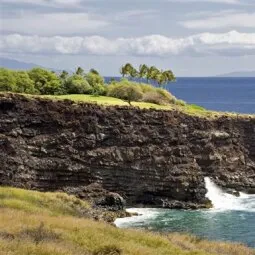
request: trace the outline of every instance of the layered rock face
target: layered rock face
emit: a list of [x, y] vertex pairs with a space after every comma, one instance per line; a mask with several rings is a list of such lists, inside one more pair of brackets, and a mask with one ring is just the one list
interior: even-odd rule
[[47, 191], [64, 190], [82, 197], [90, 185], [100, 185], [103, 189], [119, 194], [126, 199], [128, 205], [142, 205], [175, 208], [195, 208], [207, 206], [206, 191], [204, 180], [204, 176], [211, 176], [220, 186], [253, 192], [255, 188], [255, 118], [243, 117], [237, 118], [223, 117], [213, 120], [190, 116], [176, 111], [161, 111], [140, 109], [125, 107], [104, 107], [91, 104], [76, 104], [69, 101], [61, 101], [55, 102], [43, 99], [28, 99], [22, 96], [1, 94], [0, 99], [0, 185], [8, 185]]

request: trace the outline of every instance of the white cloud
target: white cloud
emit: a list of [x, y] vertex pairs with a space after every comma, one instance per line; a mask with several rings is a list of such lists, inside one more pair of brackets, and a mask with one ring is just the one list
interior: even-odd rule
[[244, 4], [243, 2], [245, 1], [241, 0], [243, 1], [239, 0], [167, 0], [170, 2], [188, 3], [191, 2], [206, 2], [215, 3], [230, 4]]
[[207, 18], [201, 19], [195, 19], [182, 22], [180, 23], [187, 28], [192, 29], [208, 29], [229, 28], [244, 27], [251, 28], [255, 28], [255, 12], [253, 13], [240, 13], [232, 11], [232, 12], [227, 13], [227, 12], [223, 13], [215, 14]]
[[52, 6], [57, 4], [66, 5], [75, 5], [80, 3], [84, 0], [35, 0], [37, 1], [33, 0], [0, 0], [4, 3], [24, 4], [30, 4], [39, 5]]
[[67, 13], [63, 12], [59, 13], [37, 13], [21, 12], [19, 16], [6, 18], [2, 19], [2, 30], [6, 32], [13, 33], [22, 33], [42, 35], [53, 35], [73, 33], [90, 32], [106, 26], [110, 23], [98, 16], [94, 16], [87, 13]]
[[151, 56], [158, 56], [163, 57], [173, 55], [226, 55], [230, 56], [241, 55], [255, 55], [255, 33], [241, 33], [234, 31], [230, 31], [232, 32], [215, 34], [211, 33], [204, 33], [182, 38], [171, 38], [159, 35], [154, 35], [132, 38], [124, 38], [108, 39], [100, 36], [78, 37], [65, 37], [55, 36], [51, 37], [27, 36], [16, 34], [2, 36], [0, 40], [0, 50], [4, 52], [15, 53], [53, 54], [66, 54], [99, 55], [128, 55]]

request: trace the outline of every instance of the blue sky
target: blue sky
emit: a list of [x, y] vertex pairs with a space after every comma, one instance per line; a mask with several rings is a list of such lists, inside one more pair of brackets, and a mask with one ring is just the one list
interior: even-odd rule
[[142, 63], [156, 65], [161, 68], [170, 68], [179, 76], [204, 76], [243, 70], [255, 70], [255, 0], [117, 0], [1, 0], [1, 35], [0, 42], [1, 56], [38, 64], [59, 69], [73, 69], [77, 66], [82, 66], [87, 70], [92, 67], [96, 68], [104, 75], [116, 75], [122, 63], [130, 62], [137, 66]]

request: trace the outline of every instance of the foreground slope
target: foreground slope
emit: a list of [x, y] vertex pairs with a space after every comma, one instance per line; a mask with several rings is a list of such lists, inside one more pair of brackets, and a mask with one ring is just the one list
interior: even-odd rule
[[44, 193], [13, 188], [4, 187], [0, 187], [0, 250], [2, 255], [25, 255], [29, 254], [38, 255], [100, 255], [113, 254], [148, 255], [225, 255], [255, 255], [254, 250], [248, 248], [242, 245], [218, 242], [209, 242], [192, 236], [176, 234], [162, 235], [147, 232], [132, 230], [122, 230], [108, 224], [101, 222], [97, 222], [84, 217], [81, 212], [88, 209], [90, 207], [89, 203], [63, 193]]

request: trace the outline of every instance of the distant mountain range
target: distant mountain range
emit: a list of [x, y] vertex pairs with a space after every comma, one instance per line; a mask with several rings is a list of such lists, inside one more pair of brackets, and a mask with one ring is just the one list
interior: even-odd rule
[[[12, 59], [11, 59], [0, 57], [0, 67], [2, 67], [15, 70], [27, 70], [31, 69], [35, 67], [39, 67], [54, 71], [58, 73], [62, 71], [63, 70], [58, 70], [53, 68], [43, 67], [39, 65], [33, 63], [29, 63]], [[225, 74], [218, 75], [215, 77], [255, 77], [255, 70], [253, 71], [247, 71], [233, 72]], [[67, 71], [72, 72], [71, 70], [67, 70]]]
[[238, 72], [234, 72], [228, 73], [227, 74], [217, 75], [217, 77], [255, 77], [255, 71], [242, 71]]
[[28, 63], [20, 61], [19, 61], [12, 59], [4, 58], [0, 58], [0, 66], [5, 68], [17, 70], [27, 70], [35, 67], [39, 67], [40, 66], [33, 63]]
[[[53, 71], [58, 73], [62, 71], [63, 70], [53, 69], [55, 68], [44, 67], [33, 63], [29, 63], [12, 59], [4, 58], [0, 57], [0, 67], [2, 67], [15, 70], [28, 70], [37, 67], [39, 67]], [[67, 71], [69, 71], [68, 69]]]

